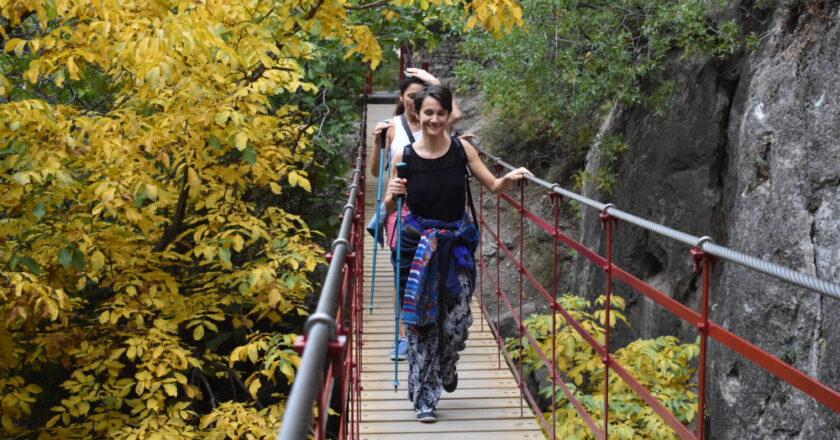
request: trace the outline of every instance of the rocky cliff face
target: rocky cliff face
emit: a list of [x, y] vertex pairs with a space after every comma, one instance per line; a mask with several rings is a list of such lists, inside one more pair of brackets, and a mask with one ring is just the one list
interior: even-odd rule
[[[614, 200], [620, 209], [698, 236], [710, 235], [720, 244], [824, 279], [840, 282], [840, 93], [840, 6], [835, 2], [808, 2], [804, 5], [767, 12], [757, 50], [724, 62], [706, 59], [674, 60], [668, 69], [679, 90], [663, 116], [653, 116], [647, 108], [616, 109], [604, 129], [623, 134], [630, 148], [620, 163], [614, 195], [610, 196], [586, 188], [586, 195], [604, 201]], [[833, 388], [840, 389], [840, 302], [724, 261], [714, 275], [710, 309], [711, 319]], [[711, 343], [707, 415], [710, 438], [777, 438], [840, 439], [840, 416], [720, 344]], [[699, 279], [692, 273], [688, 247], [630, 226], [617, 230], [614, 248], [616, 263], [697, 311]], [[621, 336], [622, 340], [676, 333], [691, 341], [697, 332], [646, 299], [619, 286], [619, 293], [627, 299], [632, 331]], [[581, 219], [581, 237], [589, 247], [604, 250], [596, 212], [584, 210]], [[603, 289], [603, 272], [579, 262], [577, 284], [594, 297]], [[593, 154], [588, 167], [594, 170], [599, 166]]]

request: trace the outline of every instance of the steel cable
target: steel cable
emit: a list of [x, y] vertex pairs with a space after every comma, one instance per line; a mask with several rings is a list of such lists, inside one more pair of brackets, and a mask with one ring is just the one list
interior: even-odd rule
[[[689, 245], [709, 254], [805, 288], [812, 290], [834, 299], [840, 300], [840, 285], [773, 263], [715, 244], [707, 237], [699, 237], [664, 226], [620, 210], [614, 207], [588, 198], [563, 188], [559, 184], [547, 182], [537, 177], [526, 175], [525, 178], [556, 193], [624, 221], [655, 233]], [[476, 149], [484, 155], [508, 170], [512, 170], [516, 168], [478, 146], [471, 140]]]

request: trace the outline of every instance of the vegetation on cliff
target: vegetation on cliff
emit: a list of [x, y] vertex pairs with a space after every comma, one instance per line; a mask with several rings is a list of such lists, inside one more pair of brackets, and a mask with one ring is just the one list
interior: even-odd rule
[[[673, 83], [662, 76], [667, 58], [675, 52], [687, 57], [697, 53], [719, 56], [731, 54], [744, 44], [738, 25], [733, 20], [716, 20], [731, 3], [725, 0], [628, 0], [589, 2], [574, 0], [522, 0], [524, 26], [499, 39], [475, 32], [465, 32], [462, 48], [468, 60], [458, 66], [457, 75], [464, 81], [477, 83], [488, 105], [510, 129], [498, 134], [508, 138], [495, 143], [511, 142], [511, 138], [539, 144], [548, 141], [551, 145], [538, 148], [529, 157], [540, 158], [550, 157], [580, 163], [595, 140], [599, 127], [612, 105], [646, 105], [659, 110], [675, 91]], [[628, 146], [621, 139], [608, 136], [598, 141], [599, 154], [607, 164], [617, 159]], [[608, 167], [591, 174], [578, 169], [574, 177], [578, 184], [591, 182], [609, 191], [613, 177]]]

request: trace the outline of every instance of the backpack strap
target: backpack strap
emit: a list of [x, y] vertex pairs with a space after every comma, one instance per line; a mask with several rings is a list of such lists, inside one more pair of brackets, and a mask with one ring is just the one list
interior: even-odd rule
[[[402, 162], [407, 164], [406, 165], [408, 166], [408, 160], [409, 156], [413, 150], [412, 146], [413, 142], [411, 143], [404, 146], [403, 151]], [[410, 167], [408, 170], [410, 174]]]
[[468, 159], [464, 148], [460, 138], [453, 136], [451, 138], [453, 145], [457, 148], [459, 155], [463, 162], [465, 169], [465, 190], [475, 227], [478, 228], [479, 224], [477, 218], [476, 211], [471, 193], [469, 181], [472, 176], [471, 170], [469, 166]]
[[416, 141], [413, 135], [409, 125], [406, 117], [404, 112], [400, 116], [404, 130], [405, 131], [410, 142], [412, 144]]

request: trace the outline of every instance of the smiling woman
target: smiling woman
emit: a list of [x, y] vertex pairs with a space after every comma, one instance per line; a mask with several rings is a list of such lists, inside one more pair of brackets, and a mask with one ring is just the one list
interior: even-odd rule
[[396, 210], [396, 197], [406, 194], [410, 213], [406, 216], [400, 240], [399, 264], [401, 272], [411, 270], [407, 280], [400, 279], [401, 320], [406, 326], [409, 371], [408, 398], [413, 404], [419, 422], [436, 422], [435, 408], [443, 388], [450, 393], [456, 389], [458, 381], [456, 366], [460, 351], [464, 349], [472, 319], [470, 305], [475, 278], [473, 255], [479, 239], [478, 232], [466, 212], [465, 176], [469, 172], [493, 193], [501, 193], [529, 172], [522, 167], [498, 179], [493, 176], [480, 160], [474, 147], [467, 142], [448, 135], [447, 128], [453, 108], [451, 91], [445, 86], [434, 84], [425, 87], [417, 93], [413, 103], [419, 117], [422, 133], [418, 141], [395, 153], [392, 176], [396, 176], [396, 163], [407, 163], [408, 178], [393, 177], [389, 182], [386, 206], [389, 212]]

